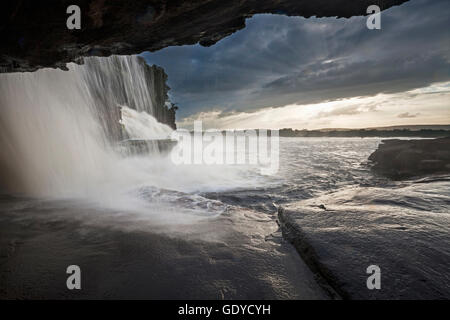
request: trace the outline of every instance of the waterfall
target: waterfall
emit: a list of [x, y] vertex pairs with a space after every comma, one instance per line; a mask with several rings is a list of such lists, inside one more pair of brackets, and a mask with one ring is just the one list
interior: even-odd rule
[[[68, 70], [42, 69], [32, 73], [0, 74], [0, 194], [11, 194], [42, 199], [70, 200], [116, 212], [130, 212], [168, 223], [190, 222], [205, 214], [209, 216], [223, 212], [224, 206], [196, 194], [198, 192], [225, 190], [249, 185], [251, 180], [246, 168], [229, 166], [175, 165], [167, 152], [157, 152], [163, 149], [159, 144], [169, 140], [154, 140], [153, 145], [148, 139], [161, 139], [167, 137], [175, 127], [173, 107], [167, 98], [166, 76], [162, 68], [146, 65], [141, 57], [112, 57], [105, 58], [86, 58], [83, 65], [67, 64]], [[150, 151], [142, 155], [141, 150]]]
[[[0, 74], [0, 171], [2, 179], [0, 189], [12, 193], [19, 193], [33, 196], [66, 195], [89, 193], [92, 186], [105, 183], [118, 172], [119, 155], [114, 151], [114, 143], [123, 138], [123, 124], [126, 131], [135, 134], [146, 132], [145, 139], [152, 138], [148, 135], [152, 128], [143, 128], [142, 125], [153, 125], [156, 132], [170, 133], [170, 127], [174, 127], [174, 113], [165, 105], [167, 97], [166, 75], [161, 68], [146, 65], [142, 58], [135, 56], [114, 56], [106, 58], [86, 58], [83, 65], [68, 64], [68, 71], [44, 69], [31, 73]], [[127, 110], [127, 116], [121, 121], [120, 106]], [[168, 122], [169, 126], [159, 123], [158, 121]]]
[[121, 109], [121, 118], [120, 122], [124, 127], [127, 134], [131, 139], [146, 139], [150, 140], [157, 139], [169, 139], [172, 132], [174, 130], [167, 125], [159, 122], [151, 115], [144, 111], [140, 112], [130, 108], [123, 106]]

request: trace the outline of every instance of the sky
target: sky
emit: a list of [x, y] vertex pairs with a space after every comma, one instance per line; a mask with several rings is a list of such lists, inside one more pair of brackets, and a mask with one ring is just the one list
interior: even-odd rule
[[147, 63], [162, 66], [168, 74], [171, 100], [179, 106], [177, 113], [178, 127], [191, 128], [194, 120], [203, 120], [203, 128], [273, 128], [317, 129], [322, 128], [356, 128], [395, 125], [420, 124], [450, 124], [450, 0], [411, 0], [404, 4], [381, 12], [381, 30], [369, 30], [366, 26], [367, 17], [354, 17], [349, 19], [288, 17], [280, 15], [257, 15], [247, 20], [245, 28], [209, 47], [203, 47], [199, 45], [169, 47], [154, 53], [142, 53]]

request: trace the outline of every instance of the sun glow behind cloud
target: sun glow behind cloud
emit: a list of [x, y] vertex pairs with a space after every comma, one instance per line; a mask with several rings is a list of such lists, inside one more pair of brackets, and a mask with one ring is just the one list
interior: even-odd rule
[[281, 107], [272, 107], [264, 108], [251, 112], [240, 112], [236, 111], [227, 113], [219, 110], [214, 110], [206, 112], [201, 112], [186, 118], [177, 123], [178, 127], [191, 129], [195, 120], [202, 120], [204, 129], [229, 129], [266, 128], [275, 129], [287, 128], [304, 129], [335, 128], [360, 128], [395, 125], [434, 124], [450, 124], [450, 82], [433, 84], [429, 86], [400, 93], [388, 94], [382, 94], [366, 97], [356, 97], [306, 105], [292, 104]]

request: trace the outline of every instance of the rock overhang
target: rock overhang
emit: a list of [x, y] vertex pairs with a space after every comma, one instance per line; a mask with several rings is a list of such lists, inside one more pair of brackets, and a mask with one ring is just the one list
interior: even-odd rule
[[[17, 72], [34, 71], [44, 67], [65, 69], [68, 62], [81, 62], [84, 56], [108, 56], [114, 54], [123, 55], [136, 54], [146, 51], [156, 51], [169, 46], [200, 44], [204, 46], [211, 46], [221, 39], [245, 27], [245, 20], [253, 15], [266, 13], [308, 17], [328, 17], [347, 18], [366, 14], [367, 7], [375, 3], [383, 10], [395, 5], [401, 4], [407, 0], [318, 0], [193, 0], [174, 1], [166, 0], [104, 0], [34, 1], [29, 0], [19, 1], [10, 0], [2, 4], [2, 11], [0, 15], [0, 34], [2, 41], [0, 52], [0, 72]], [[65, 24], [69, 16], [66, 12], [68, 5], [78, 5], [81, 10], [81, 30], [69, 30]]]

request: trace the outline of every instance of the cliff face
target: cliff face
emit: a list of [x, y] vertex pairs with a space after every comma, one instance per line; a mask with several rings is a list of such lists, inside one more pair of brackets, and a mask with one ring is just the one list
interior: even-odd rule
[[[245, 28], [245, 19], [257, 13], [269, 13], [308, 17], [313, 16], [323, 17], [327, 16], [348, 17], [366, 14], [368, 5], [377, 4], [383, 10], [408, 0], [226, 0], [67, 0], [55, 1], [7, 0], [2, 3], [0, 15], [0, 37], [2, 41], [0, 52], [0, 72], [33, 71], [43, 67], [66, 68], [65, 63], [76, 61], [81, 57], [92, 56], [108, 56], [112, 54], [128, 55], [148, 51], [155, 51], [168, 46], [200, 43], [205, 46], [209, 46], [240, 29]], [[66, 13], [68, 5], [78, 5], [81, 10], [81, 30], [69, 30], [66, 26], [67, 19], [70, 15]]]
[[[168, 96], [168, 92], [170, 89], [167, 85], [167, 75], [162, 67], [154, 65], [150, 66], [146, 64], [145, 59], [138, 57], [139, 62], [144, 70], [144, 74], [149, 87], [151, 103], [144, 106], [146, 112], [153, 115], [159, 122], [169, 125], [172, 129], [176, 130], [175, 118], [175, 114], [178, 107], [171, 103]], [[152, 105], [154, 106], [153, 110], [149, 107]]]
[[168, 92], [170, 88], [166, 85], [167, 75], [163, 68], [154, 65], [149, 66], [141, 56], [112, 56], [107, 58], [85, 58], [82, 66], [77, 66], [70, 71], [83, 78], [82, 84], [88, 90], [91, 100], [95, 105], [96, 113], [108, 137], [115, 141], [125, 138], [119, 122], [121, 117], [120, 106], [126, 106], [140, 112], [144, 111], [160, 122], [176, 129], [175, 114], [176, 107], [169, 101]]

